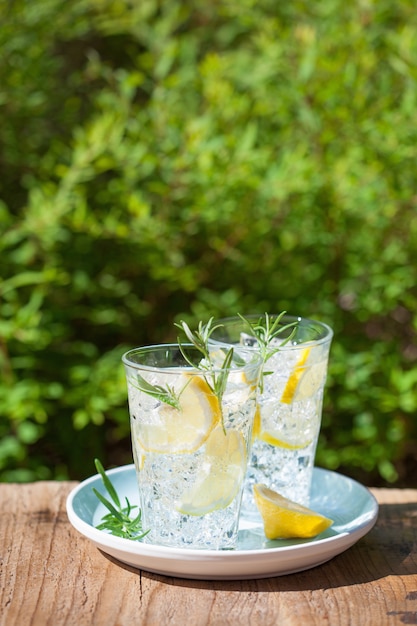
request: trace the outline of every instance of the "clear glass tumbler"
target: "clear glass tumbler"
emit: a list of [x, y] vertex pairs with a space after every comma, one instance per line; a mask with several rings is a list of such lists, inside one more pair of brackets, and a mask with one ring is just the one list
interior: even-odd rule
[[[133, 453], [137, 475], [144, 530], [150, 531], [144, 540], [153, 544], [184, 548], [207, 549], [230, 549], [235, 546], [244, 480], [256, 406], [256, 391], [259, 380], [260, 360], [257, 354], [245, 363], [232, 359], [228, 367], [222, 367], [225, 355], [229, 349], [217, 350], [213, 361], [201, 360], [201, 353], [190, 345], [167, 344], [134, 348], [122, 356], [127, 382]], [[196, 367], [191, 367], [183, 354], [184, 350]]]
[[[260, 380], [257, 410], [253, 432], [252, 450], [244, 490], [242, 510], [248, 518], [259, 517], [253, 498], [253, 484], [262, 483], [286, 497], [301, 504], [308, 506], [317, 443], [321, 424], [323, 393], [327, 374], [328, 358], [333, 332], [329, 326], [319, 321], [287, 315], [270, 315], [268, 321], [271, 326], [280, 317], [277, 327], [281, 331], [270, 341]], [[214, 326], [218, 326], [212, 334], [211, 341], [218, 346], [234, 345], [236, 353], [260, 352], [260, 346], [249, 324], [238, 316], [214, 321]], [[256, 315], [245, 318], [253, 325], [264, 324], [266, 318]]]

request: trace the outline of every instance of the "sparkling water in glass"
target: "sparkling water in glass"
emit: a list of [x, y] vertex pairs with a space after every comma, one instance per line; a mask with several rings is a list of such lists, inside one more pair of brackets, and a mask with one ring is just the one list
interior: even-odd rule
[[127, 381], [133, 453], [138, 483], [144, 531], [150, 529], [145, 541], [153, 544], [184, 548], [209, 549], [232, 549], [236, 542], [241, 502], [256, 405], [256, 389], [259, 381], [260, 358], [256, 355], [245, 363], [232, 361], [229, 367], [222, 368], [226, 351], [216, 351], [216, 365], [214, 370], [191, 367], [181, 352], [186, 350], [193, 363], [197, 363], [202, 355], [190, 345], [167, 344], [137, 348], [129, 351], [123, 357]]
[[[327, 372], [328, 358], [333, 332], [326, 324], [305, 318], [283, 315], [279, 323], [281, 327], [291, 325], [283, 334], [279, 334], [270, 344], [271, 351], [277, 349], [264, 363], [258, 395], [258, 405], [254, 424], [251, 455], [244, 488], [242, 511], [246, 518], [259, 518], [253, 495], [253, 485], [262, 482], [285, 497], [308, 507], [316, 449], [321, 423], [323, 395]], [[218, 345], [234, 345], [236, 351], [243, 355], [259, 350], [259, 346], [248, 325], [239, 317], [215, 320], [214, 325], [219, 325], [210, 339]], [[263, 319], [259, 315], [246, 318], [252, 322]], [[269, 319], [272, 324], [278, 316], [271, 315]]]

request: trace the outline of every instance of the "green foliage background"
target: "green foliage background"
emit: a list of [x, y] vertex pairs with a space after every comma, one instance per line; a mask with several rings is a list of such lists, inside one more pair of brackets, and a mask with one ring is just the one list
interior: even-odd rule
[[175, 339], [174, 320], [205, 321], [211, 316], [282, 310], [323, 320], [335, 331], [317, 464], [350, 474], [370, 484], [414, 484], [417, 452], [417, 342], [417, 206], [416, 183], [417, 131], [417, 17], [414, 0], [182, 0], [0, 0], [0, 481], [81, 478], [94, 473], [93, 458], [97, 454], [106, 465], [131, 461], [125, 382], [119, 356], [130, 346]]

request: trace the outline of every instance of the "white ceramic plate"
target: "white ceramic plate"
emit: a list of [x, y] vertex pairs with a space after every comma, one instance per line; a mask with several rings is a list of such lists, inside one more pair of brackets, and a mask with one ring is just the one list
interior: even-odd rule
[[[67, 501], [68, 518], [74, 527], [100, 549], [118, 560], [133, 567], [164, 575], [196, 579], [255, 579], [288, 574], [308, 569], [324, 563], [352, 546], [372, 528], [376, 521], [378, 513], [378, 504], [368, 489], [351, 479], [334, 472], [316, 468], [314, 472], [310, 507], [334, 520], [334, 524], [323, 533], [310, 540], [266, 540], [260, 525], [247, 522], [243, 516], [240, 527], [237, 548], [231, 551], [215, 551], [171, 548], [138, 542], [113, 536], [94, 527], [107, 511], [92, 491], [92, 486], [107, 495], [100, 476], [95, 475], [79, 484], [69, 495]], [[134, 465], [127, 465], [107, 472], [121, 497], [127, 497], [132, 504], [138, 504], [137, 486]]]

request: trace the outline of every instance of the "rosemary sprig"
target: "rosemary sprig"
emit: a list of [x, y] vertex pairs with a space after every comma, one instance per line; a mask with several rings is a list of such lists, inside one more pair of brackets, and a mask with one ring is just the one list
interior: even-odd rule
[[[199, 370], [208, 374], [205, 379], [210, 389], [217, 397], [221, 407], [221, 402], [226, 386], [228, 373], [228, 369], [232, 361], [234, 352], [232, 347], [227, 351], [223, 362], [220, 367], [215, 367], [212, 361], [208, 345], [209, 339], [212, 333], [219, 326], [213, 326], [213, 318], [211, 318], [205, 328], [200, 321], [197, 331], [192, 331], [184, 321], [175, 325], [183, 331], [191, 344], [201, 353], [202, 357], [198, 362], [192, 361], [189, 356], [184, 345], [178, 337], [178, 342], [179, 348], [186, 362], [194, 369]], [[167, 385], [165, 387], [158, 385], [154, 385], [145, 380], [138, 372], [135, 376], [130, 378], [130, 384], [138, 389], [162, 402], [171, 406], [178, 410], [181, 408], [180, 397], [189, 382], [178, 391], [173, 386]]]
[[210, 389], [217, 397], [220, 403], [226, 388], [227, 381], [229, 370], [234, 354], [234, 350], [231, 346], [227, 351], [223, 363], [219, 366], [215, 366], [211, 357], [208, 343], [211, 335], [216, 328], [220, 327], [220, 325], [213, 326], [213, 317], [209, 321], [204, 327], [200, 320], [197, 331], [192, 331], [186, 322], [175, 323], [175, 325], [184, 332], [188, 340], [202, 355], [200, 362], [196, 364], [189, 358], [180, 338], [178, 338], [179, 347], [185, 360], [193, 367], [207, 373], [210, 376], [205, 376], [206, 381]]
[[[256, 339], [263, 365], [259, 385], [261, 393], [263, 390], [263, 376], [273, 373], [264, 369], [265, 363], [286, 344], [291, 341], [295, 334], [298, 323], [297, 321], [291, 322], [287, 324], [280, 325], [282, 319], [287, 312], [283, 310], [273, 321], [270, 316], [266, 313], [256, 321], [249, 320], [239, 313], [237, 314], [248, 327], [248, 332]], [[272, 341], [280, 335], [290, 329], [292, 329], [291, 333], [278, 345], [272, 345]]]
[[[282, 346], [291, 341], [294, 336], [298, 322], [296, 321], [280, 326], [281, 319], [286, 313], [285, 311], [281, 313], [272, 321], [270, 316], [266, 313], [256, 321], [250, 320], [238, 313], [238, 315], [247, 326], [251, 334], [256, 338], [263, 362], [266, 362], [274, 354], [279, 351]], [[280, 345], [271, 347], [272, 340], [291, 328], [293, 329], [289, 336], [284, 339]]]
[[162, 402], [167, 404], [178, 410], [180, 409], [180, 403], [179, 399], [181, 394], [185, 387], [180, 390], [179, 392], [169, 385], [165, 387], [158, 385], [152, 385], [147, 381], [138, 373], [136, 373], [136, 381], [132, 378], [129, 380], [132, 386]]
[[142, 528], [141, 511], [139, 510], [137, 516], [132, 519], [130, 516], [133, 509], [137, 509], [137, 506], [132, 506], [126, 496], [126, 507], [122, 507], [120, 499], [114, 486], [109, 478], [106, 474], [101, 462], [95, 458], [95, 465], [98, 472], [101, 476], [103, 483], [113, 503], [111, 502], [93, 487], [93, 492], [103, 505], [107, 508], [109, 512], [101, 518], [101, 523], [95, 527], [100, 530], [107, 530], [113, 535], [137, 541], [142, 539], [150, 530], [144, 532]]

